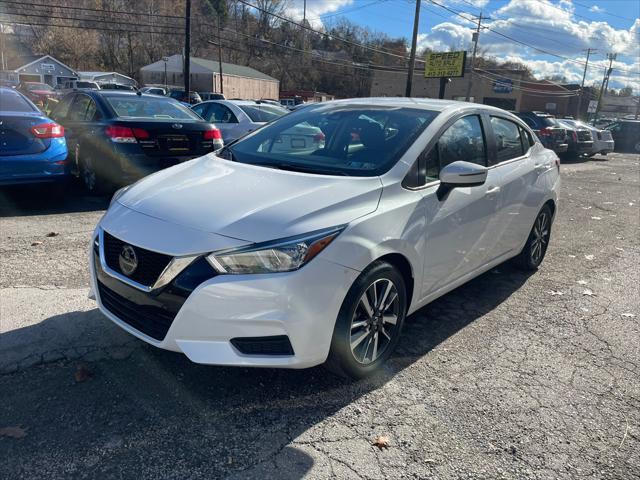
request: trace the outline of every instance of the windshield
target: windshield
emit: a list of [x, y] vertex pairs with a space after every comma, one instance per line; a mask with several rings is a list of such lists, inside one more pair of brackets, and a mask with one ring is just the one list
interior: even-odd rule
[[53, 91], [53, 89], [50, 85], [42, 83], [30, 83], [26, 84], [26, 89], [30, 91], [36, 90], [40, 90]]
[[150, 97], [132, 95], [130, 96], [109, 96], [105, 97], [107, 101], [116, 113], [118, 117], [131, 118], [166, 119], [187, 120], [201, 120], [198, 116], [176, 101], [168, 98], [154, 96]]
[[32, 105], [31, 103], [24, 99], [21, 95], [14, 91], [0, 90], [0, 111], [19, 112], [32, 112], [37, 111]]
[[284, 116], [224, 150], [222, 156], [235, 161], [274, 168], [330, 175], [375, 176], [383, 174], [390, 169], [438, 114], [438, 112], [420, 109], [388, 107], [366, 107], [331, 106], [311, 108]]
[[239, 105], [237, 106], [246, 113], [253, 122], [269, 122], [290, 112], [287, 110], [276, 106], [262, 105]]
[[83, 88], [94, 89], [98, 89], [98, 85], [92, 82], [77, 81], [76, 84], [77, 88]]

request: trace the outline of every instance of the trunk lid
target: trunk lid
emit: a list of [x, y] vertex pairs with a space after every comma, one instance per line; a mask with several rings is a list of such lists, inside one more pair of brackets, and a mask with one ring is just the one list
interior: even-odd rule
[[0, 116], [0, 158], [6, 156], [24, 155], [41, 153], [49, 148], [51, 139], [39, 139], [31, 132], [31, 128], [36, 125], [49, 122], [49, 120], [39, 115], [3, 113]]
[[138, 119], [129, 121], [124, 119], [117, 122], [119, 126], [144, 130], [149, 135], [145, 138], [137, 135], [139, 144], [145, 153], [151, 157], [199, 156], [213, 151], [213, 140], [205, 140], [203, 136], [204, 132], [211, 129], [212, 125], [206, 122], [194, 120], [144, 120]]

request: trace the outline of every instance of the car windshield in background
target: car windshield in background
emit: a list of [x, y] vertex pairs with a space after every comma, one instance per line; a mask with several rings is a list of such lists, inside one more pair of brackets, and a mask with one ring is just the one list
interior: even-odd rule
[[154, 97], [152, 98], [134, 95], [118, 96], [105, 96], [107, 101], [116, 113], [118, 117], [129, 118], [165, 119], [188, 120], [202, 120], [197, 115], [176, 101], [168, 98]]
[[86, 82], [80, 81], [76, 82], [76, 88], [81, 88], [98, 89], [98, 85], [97, 84], [92, 82]]
[[19, 94], [13, 91], [0, 90], [0, 111], [15, 112], [38, 112], [35, 108]]
[[367, 107], [355, 108], [351, 107], [325, 108], [320, 107], [285, 116], [250, 135], [222, 152], [222, 157], [240, 162], [280, 169], [330, 175], [373, 176], [381, 175], [390, 169], [421, 133], [440, 112], [419, 109]]
[[30, 84], [26, 84], [26, 89], [29, 91], [40, 90], [53, 91], [53, 89], [50, 85], [42, 83], [28, 83]]
[[259, 105], [238, 105], [249, 117], [254, 122], [269, 122], [286, 114], [289, 113], [286, 109], [275, 106]]

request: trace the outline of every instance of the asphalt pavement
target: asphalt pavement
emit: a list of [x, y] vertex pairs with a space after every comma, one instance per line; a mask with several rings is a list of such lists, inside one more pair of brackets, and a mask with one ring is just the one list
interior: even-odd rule
[[109, 199], [84, 196], [72, 188], [62, 199], [41, 188], [0, 189], [0, 479], [125, 478], [148, 479], [224, 478], [241, 479], [358, 478], [483, 479], [640, 479], [640, 156], [614, 154], [562, 164], [562, 195], [548, 254], [539, 272], [525, 275], [506, 263], [427, 306], [409, 318], [397, 351], [380, 375], [357, 383], [339, 379], [320, 367], [297, 371], [214, 367], [192, 364], [182, 355], [155, 349], [121, 331], [98, 312], [88, 294], [86, 251], [90, 235]]

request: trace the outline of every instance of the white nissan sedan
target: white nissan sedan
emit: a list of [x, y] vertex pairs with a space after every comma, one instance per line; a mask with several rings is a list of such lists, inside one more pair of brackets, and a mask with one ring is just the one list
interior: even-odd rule
[[[405, 317], [438, 297], [510, 258], [525, 269], [537, 269], [545, 255], [558, 202], [559, 160], [553, 152], [544, 148], [524, 122], [502, 110], [482, 105], [424, 99], [353, 99], [322, 103], [282, 117], [218, 152], [163, 170], [117, 192], [93, 236], [90, 253], [92, 291], [102, 312], [123, 329], [157, 347], [183, 353], [194, 362], [218, 365], [304, 368], [324, 363], [337, 373], [357, 378], [373, 373], [391, 354], [400, 339]], [[321, 130], [323, 139], [314, 150], [284, 139], [297, 130], [311, 127]]]

